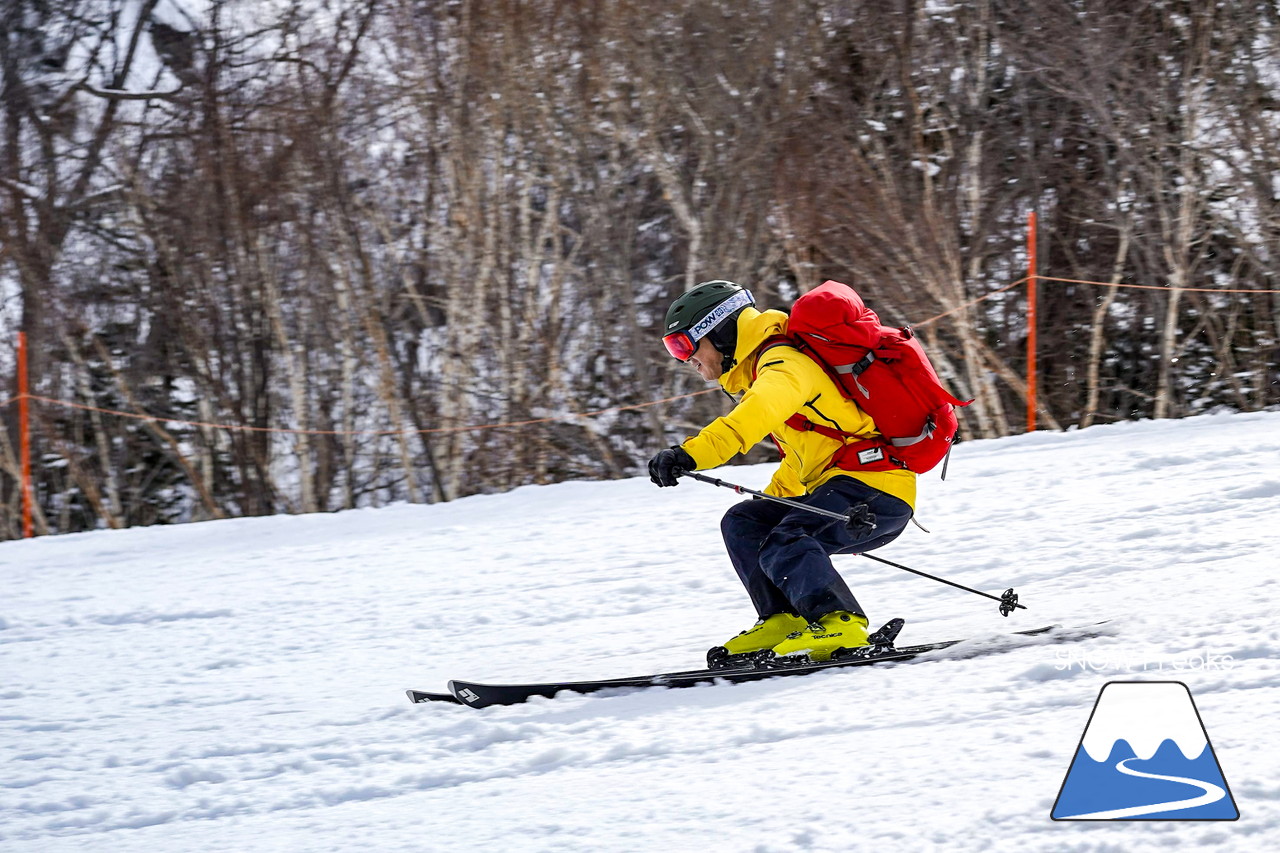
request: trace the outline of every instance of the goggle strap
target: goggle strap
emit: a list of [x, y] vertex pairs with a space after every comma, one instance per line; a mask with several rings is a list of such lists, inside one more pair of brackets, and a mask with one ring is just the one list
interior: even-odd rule
[[708, 334], [726, 318], [740, 309], [755, 303], [750, 291], [744, 289], [719, 304], [688, 330], [688, 334], [695, 344]]

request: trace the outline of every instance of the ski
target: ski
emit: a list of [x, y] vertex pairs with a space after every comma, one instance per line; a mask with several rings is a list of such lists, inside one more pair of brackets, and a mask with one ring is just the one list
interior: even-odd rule
[[423, 691], [412, 689], [407, 689], [406, 693], [411, 702], [415, 703], [438, 702], [442, 702], [454, 704], [462, 704], [461, 700], [457, 699], [452, 693], [443, 693]]
[[[562, 691], [584, 694], [613, 689], [656, 687], [680, 688], [715, 682], [740, 683], [787, 676], [804, 675], [840, 668], [910, 661], [923, 654], [956, 646], [966, 640], [952, 640], [894, 648], [874, 641], [888, 637], [890, 642], [901, 626], [901, 620], [894, 620], [869, 637], [874, 644], [859, 649], [839, 660], [772, 667], [741, 666], [723, 669], [703, 669], [601, 680], [515, 684], [485, 684], [461, 680], [449, 681], [449, 695], [408, 690], [412, 702], [451, 701], [474, 708], [518, 704], [538, 696], [551, 698]], [[1049, 634], [1061, 641], [1083, 639], [1098, 635], [1097, 626], [1065, 629], [1057, 624], [1013, 633], [1007, 636], [1031, 637]], [[975, 649], [978, 654], [1008, 650], [1002, 647]]]

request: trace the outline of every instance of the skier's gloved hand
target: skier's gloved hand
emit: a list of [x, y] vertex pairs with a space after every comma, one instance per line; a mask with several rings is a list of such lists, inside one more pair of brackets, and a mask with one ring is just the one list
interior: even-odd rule
[[696, 464], [692, 457], [681, 447], [677, 447], [661, 450], [651, 458], [648, 464], [648, 470], [652, 482], [661, 487], [678, 485], [678, 476], [684, 472], [696, 470]]

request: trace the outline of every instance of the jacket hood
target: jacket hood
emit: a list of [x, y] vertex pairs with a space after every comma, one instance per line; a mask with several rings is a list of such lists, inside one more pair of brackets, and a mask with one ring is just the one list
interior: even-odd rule
[[787, 332], [788, 315], [778, 310], [759, 311], [753, 307], [745, 307], [737, 318], [737, 343], [734, 355], [735, 365], [720, 377], [720, 385], [731, 393], [738, 393], [747, 389], [751, 384], [754, 365], [754, 353], [767, 338]]

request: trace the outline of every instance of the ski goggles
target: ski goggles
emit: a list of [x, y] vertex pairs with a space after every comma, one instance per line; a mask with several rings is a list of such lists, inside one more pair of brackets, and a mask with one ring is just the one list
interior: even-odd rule
[[664, 336], [663, 343], [668, 352], [679, 361], [686, 362], [694, 355], [701, 339], [707, 335], [725, 319], [740, 309], [755, 304], [750, 291], [743, 290], [722, 302], [689, 329], [677, 331]]
[[675, 358], [682, 362], [687, 362], [695, 352], [698, 345], [687, 331], [680, 331], [664, 336], [663, 343], [668, 352]]

